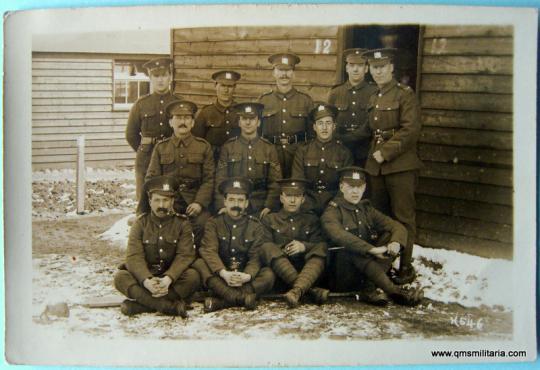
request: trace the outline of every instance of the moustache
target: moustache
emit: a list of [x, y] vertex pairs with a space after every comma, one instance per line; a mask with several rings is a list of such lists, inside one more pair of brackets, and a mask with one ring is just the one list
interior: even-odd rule
[[167, 213], [168, 211], [168, 209], [163, 207], [158, 207], [160, 208], [157, 208], [156, 212], [158, 212]]
[[231, 208], [232, 211], [236, 211], [240, 212], [244, 210], [240, 207], [236, 206], [232, 207]]

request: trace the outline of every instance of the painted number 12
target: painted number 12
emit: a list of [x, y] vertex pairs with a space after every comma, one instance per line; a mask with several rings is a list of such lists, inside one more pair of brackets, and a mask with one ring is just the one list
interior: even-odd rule
[[319, 39], [317, 39], [315, 45], [315, 53], [318, 54], [329, 54], [331, 49], [332, 41], [328, 39], [323, 40]]

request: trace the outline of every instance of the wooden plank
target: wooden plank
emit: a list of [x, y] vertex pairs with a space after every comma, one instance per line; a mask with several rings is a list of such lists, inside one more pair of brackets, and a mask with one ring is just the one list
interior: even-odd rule
[[[192, 101], [200, 107], [204, 105], [209, 104], [215, 101], [215, 94], [210, 91], [204, 90], [199, 91], [179, 88], [175, 90], [175, 94], [182, 96], [184, 98]], [[314, 88], [299, 88], [299, 90], [307, 94], [315, 101], [326, 101], [328, 89], [324, 88], [312, 87]], [[236, 99], [239, 102], [256, 101], [261, 94], [257, 94], [255, 90], [250, 93], [242, 94], [235, 93]], [[269, 89], [263, 90], [268, 91]]]
[[417, 194], [416, 199], [416, 209], [422, 211], [433, 213], [458, 217], [463, 217], [490, 222], [505, 224], [513, 224], [513, 214], [512, 207], [467, 200], [463, 200], [447, 198], [435, 197], [421, 194]]
[[424, 108], [436, 109], [457, 110], [485, 111], [488, 112], [504, 112], [508, 113], [512, 112], [513, 106], [512, 94], [492, 94], [468, 93], [422, 92], [420, 99], [421, 107]]
[[424, 177], [420, 177], [416, 191], [418, 194], [429, 195], [438, 197], [449, 198], [464, 200], [469, 200], [512, 207], [513, 202], [513, 188], [490, 185], [470, 183], [471, 182], [464, 182], [435, 179]]
[[478, 37], [456, 38], [450, 38], [442, 37], [440, 38], [424, 38], [424, 47], [423, 49], [424, 55], [508, 55], [513, 55], [513, 37]]
[[432, 230], [418, 229], [417, 234], [416, 243], [425, 247], [445, 249], [453, 250], [489, 258], [512, 259], [513, 251], [513, 244], [462, 236], [455, 234], [437, 232]]
[[99, 60], [93, 61], [86, 59], [82, 59], [79, 61], [73, 60], [39, 60], [33, 59], [32, 64], [32, 69], [35, 70], [39, 69], [52, 70], [112, 70], [113, 64], [112, 60], [104, 61], [106, 60]]
[[477, 164], [481, 165], [486, 164], [494, 164], [512, 166], [513, 160], [512, 150], [494, 150], [477, 148], [461, 147], [441, 145], [421, 144], [418, 145], [418, 153], [421, 159], [426, 161], [430, 161], [450, 163], [454, 163]]
[[42, 62], [49, 63], [53, 62], [68, 63], [111, 63], [113, 58], [107, 58], [101, 57], [97, 54], [94, 53], [82, 55], [78, 53], [76, 57], [68, 57], [68, 55], [72, 53], [53, 53], [33, 52], [32, 55], [32, 62]]
[[[120, 146], [109, 146], [91, 147], [85, 148], [85, 154], [104, 153], [119, 153], [132, 154], [133, 150], [126, 144]], [[78, 149], [74, 147], [69, 148], [62, 148], [40, 149], [32, 149], [32, 156], [45, 156], [68, 155], [76, 155]]]
[[512, 169], [508, 169], [484, 167], [462, 165], [458, 164], [452, 164], [429, 162], [424, 162], [424, 167], [421, 171], [421, 176], [431, 178], [450, 180], [476, 183], [502, 186], [513, 187]]
[[[32, 135], [32, 142], [43, 141], [56, 141], [71, 140], [75, 140], [78, 134], [63, 134], [60, 133], [56, 134]], [[87, 140], [96, 139], [125, 139], [125, 132], [115, 132], [113, 133], [109, 132], [101, 133], [89, 133], [85, 135]]]
[[43, 91], [64, 91], [62, 92], [71, 91], [84, 91], [82, 92], [91, 91], [112, 91], [112, 79], [103, 84], [98, 84], [72, 83], [68, 83], [64, 84], [56, 83], [55, 84], [49, 83], [32, 83], [32, 92]]
[[513, 131], [513, 119], [512, 114], [495, 112], [483, 112], [461, 111], [433, 110], [434, 109], [422, 108], [421, 113], [422, 124], [425, 126], [436, 127], [463, 128], [483, 130], [504, 131]]
[[32, 130], [32, 134], [38, 135], [47, 134], [55, 134], [59, 133], [66, 134], [72, 133], [73, 134], [94, 133], [103, 132], [125, 132], [125, 125], [108, 125], [106, 126], [86, 126], [64, 127], [34, 127]]
[[107, 105], [84, 105], [64, 106], [60, 105], [56, 106], [32, 106], [32, 113], [50, 113], [73, 112], [106, 112], [112, 110], [112, 104]]
[[481, 74], [490, 75], [494, 74], [507, 75], [512, 75], [513, 71], [513, 57], [501, 56], [496, 57], [490, 56], [424, 56], [422, 62], [422, 73], [460, 74]]
[[[86, 155], [86, 161], [97, 161], [108, 160], [112, 161], [119, 160], [135, 160], [135, 153], [100, 153], [90, 154]], [[66, 155], [44, 156], [32, 156], [32, 163], [50, 163], [67, 162], [71, 162], [76, 160], [76, 154], [74, 155]]]
[[46, 76], [44, 77], [32, 77], [32, 83], [35, 84], [108, 84], [112, 83], [112, 77], [81, 77], [77, 76], [71, 77], [50, 77]]
[[246, 55], [257, 54], [263, 54], [270, 55], [275, 53], [292, 52], [299, 55], [312, 54], [336, 54], [337, 47], [337, 43], [335, 39], [331, 39], [327, 42], [326, 47], [323, 47], [323, 42], [319, 39], [299, 39], [277, 40], [262, 40], [213, 41], [191, 42], [174, 42], [173, 55], [205, 55], [242, 54]]
[[106, 119], [123, 118], [127, 118], [129, 112], [123, 111], [111, 111], [109, 108], [109, 111], [97, 112], [63, 112], [41, 113], [32, 113], [32, 120], [60, 120], [83, 119]]
[[[336, 71], [301, 71], [295, 70], [293, 83], [298, 86], [308, 85], [333, 86], [335, 79]], [[175, 82], [180, 84], [184, 82], [208, 82], [212, 81], [211, 76], [213, 73], [219, 71], [219, 69], [175, 69]], [[275, 84], [275, 80], [270, 69], [262, 71], [263, 70], [235, 69], [241, 76], [239, 83], [258, 84]]]
[[335, 38], [337, 34], [338, 26], [307, 26], [275, 27], [271, 27], [209, 27], [173, 29], [173, 42], [181, 42], [186, 41], [190, 42], [205, 41], [264, 40], [310, 38]]
[[501, 150], [512, 150], [512, 133], [498, 131], [476, 130], [459, 129], [455, 128], [427, 127], [423, 127], [421, 131], [419, 141], [422, 143], [463, 146], [494, 149]]
[[[267, 59], [269, 54], [261, 54], [259, 55], [240, 55], [222, 56], [218, 55], [198, 56], [184, 56], [180, 58], [175, 58], [175, 68], [179, 67], [200, 68], [230, 68], [235, 69], [239, 68], [254, 69], [272, 69]], [[296, 70], [335, 70], [336, 66], [336, 55], [322, 55], [312, 55], [303, 57], [301, 62], [296, 66]]]
[[32, 69], [32, 77], [45, 77], [49, 76], [56, 77], [107, 77], [112, 78], [112, 70], [110, 69], [106, 70], [92, 69], [77, 70], [51, 69]]
[[[44, 149], [67, 148], [76, 148], [76, 139], [69, 139], [65, 140], [61, 140], [57, 141], [53, 140], [49, 141], [32, 141], [32, 149]], [[106, 148], [111, 147], [127, 145], [125, 138], [121, 138], [113, 139], [105, 138], [103, 139], [85, 140], [85, 145], [87, 149], [94, 147], [102, 147]]]
[[84, 105], [112, 105], [112, 98], [96, 98], [84, 97], [82, 98], [36, 98], [32, 99], [32, 106], [47, 106]]
[[476, 75], [451, 75], [429, 74], [423, 74], [421, 84], [421, 91], [461, 92], [478, 93], [488, 93], [511, 94], [513, 90], [513, 81], [512, 76], [504, 76], [494, 75], [490, 76]]
[[116, 125], [125, 127], [127, 120], [127, 112], [125, 118], [107, 119], [93, 119], [87, 120], [83, 119], [79, 120], [35, 120], [31, 123], [33, 128], [42, 127], [65, 127], [88, 126], [111, 126]]
[[426, 27], [424, 35], [425, 38], [441, 37], [498, 37], [513, 36], [513, 26], [483, 25], [476, 26], [464, 25], [448, 25], [440, 26], [430, 25]]
[[32, 91], [32, 99], [43, 99], [50, 98], [48, 99], [65, 98], [112, 98], [112, 90], [108, 90], [100, 91], [41, 91]]
[[[127, 168], [133, 168], [135, 162], [131, 159], [123, 160], [114, 160], [92, 161], [86, 161], [87, 168], [120, 168], [122, 167]], [[32, 167], [33, 171], [43, 170], [48, 169], [54, 169], [75, 168], [75, 161], [65, 161], [67, 162], [49, 163], [51, 162], [37, 163], [32, 163]]]
[[416, 214], [416, 219], [418, 227], [424, 229], [449, 233], [457, 234], [470, 237], [497, 241], [505, 243], [513, 243], [513, 229], [511, 225], [505, 225], [460, 217], [445, 216], [437, 214], [422, 212], [421, 211]]

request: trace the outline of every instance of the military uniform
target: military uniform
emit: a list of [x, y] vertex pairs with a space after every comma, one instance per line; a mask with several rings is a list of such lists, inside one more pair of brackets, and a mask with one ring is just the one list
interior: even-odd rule
[[[165, 106], [170, 102], [174, 100], [178, 100], [180, 96], [175, 96], [169, 91], [164, 94], [153, 93], [140, 98], [135, 102], [130, 111], [127, 123], [125, 135], [128, 143], [136, 153], [135, 165], [136, 187], [136, 192], [137, 200], [139, 200], [141, 195], [145, 176], [150, 160], [153, 149], [156, 143], [171, 136], [173, 132], [168, 122], [168, 118], [165, 111]], [[167, 58], [161, 58], [150, 61], [145, 67], [152, 68], [156, 62], [160, 66], [168, 68], [172, 61]]]
[[[310, 96], [297, 90], [294, 87], [284, 95], [276, 88], [260, 96], [258, 102], [264, 105], [262, 124], [262, 136], [267, 139], [276, 146], [284, 178], [290, 176], [293, 157], [300, 143], [306, 142], [312, 135], [308, 115], [314, 104]], [[276, 54], [269, 58], [270, 63], [281, 68], [293, 68], [301, 60], [293, 54]]]
[[[408, 229], [408, 239], [401, 260], [401, 269], [412, 269], [412, 251], [416, 233], [415, 206], [415, 192], [418, 176], [418, 170], [422, 168], [422, 164], [417, 155], [417, 142], [420, 134], [421, 126], [419, 114], [419, 106], [414, 92], [410, 87], [403, 85], [392, 79], [389, 83], [379, 88], [377, 92], [370, 100], [370, 107], [369, 122], [374, 135], [372, 139], [368, 158], [365, 168], [370, 176], [371, 198], [375, 207], [399, 221]], [[368, 58], [372, 64], [377, 59], [385, 58], [386, 54], [384, 50], [368, 52]], [[380, 151], [385, 161], [380, 164], [373, 158], [373, 152]]]
[[[163, 218], [157, 217], [152, 211], [138, 216], [130, 230], [126, 255], [126, 262], [116, 274], [114, 278], [115, 287], [123, 294], [150, 308], [160, 311], [170, 311], [171, 308], [167, 301], [179, 298], [183, 300], [188, 299], [200, 286], [200, 278], [198, 273], [189, 266], [195, 261], [196, 253], [191, 226], [186, 217], [172, 213]], [[163, 298], [154, 298], [149, 296], [149, 292], [143, 287], [143, 282], [154, 276], [170, 276], [172, 283], [169, 288], [169, 294]], [[166, 185], [165, 193], [173, 196], [176, 183], [174, 179], [169, 180], [165, 177], [157, 177], [147, 182], [148, 187]], [[155, 191], [156, 187], [150, 190]]]

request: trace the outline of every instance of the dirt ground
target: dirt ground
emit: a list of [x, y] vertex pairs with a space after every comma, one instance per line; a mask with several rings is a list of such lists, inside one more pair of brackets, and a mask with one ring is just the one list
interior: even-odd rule
[[[117, 338], [144, 337], [150, 339], [211, 339], [236, 337], [324, 339], [393, 339], [408, 338], [453, 339], [512, 339], [512, 313], [487, 307], [475, 308], [466, 308], [456, 304], [444, 304], [426, 299], [422, 305], [412, 308], [390, 305], [384, 308], [373, 307], [349, 298], [336, 299], [323, 306], [306, 304], [295, 310], [289, 310], [282, 301], [263, 301], [257, 310], [250, 312], [235, 308], [204, 315], [201, 303], [194, 303], [188, 320], [153, 314], [146, 314], [131, 318], [123, 316], [118, 308], [90, 309], [80, 304], [92, 298], [118, 295], [112, 285], [112, 278], [118, 264], [123, 261], [124, 251], [97, 237], [127, 213], [116, 213], [47, 219], [33, 218], [33, 294], [34, 322], [43, 330], [56, 330], [105, 338]], [[67, 302], [70, 312], [69, 317], [41, 316], [46, 303]]]

